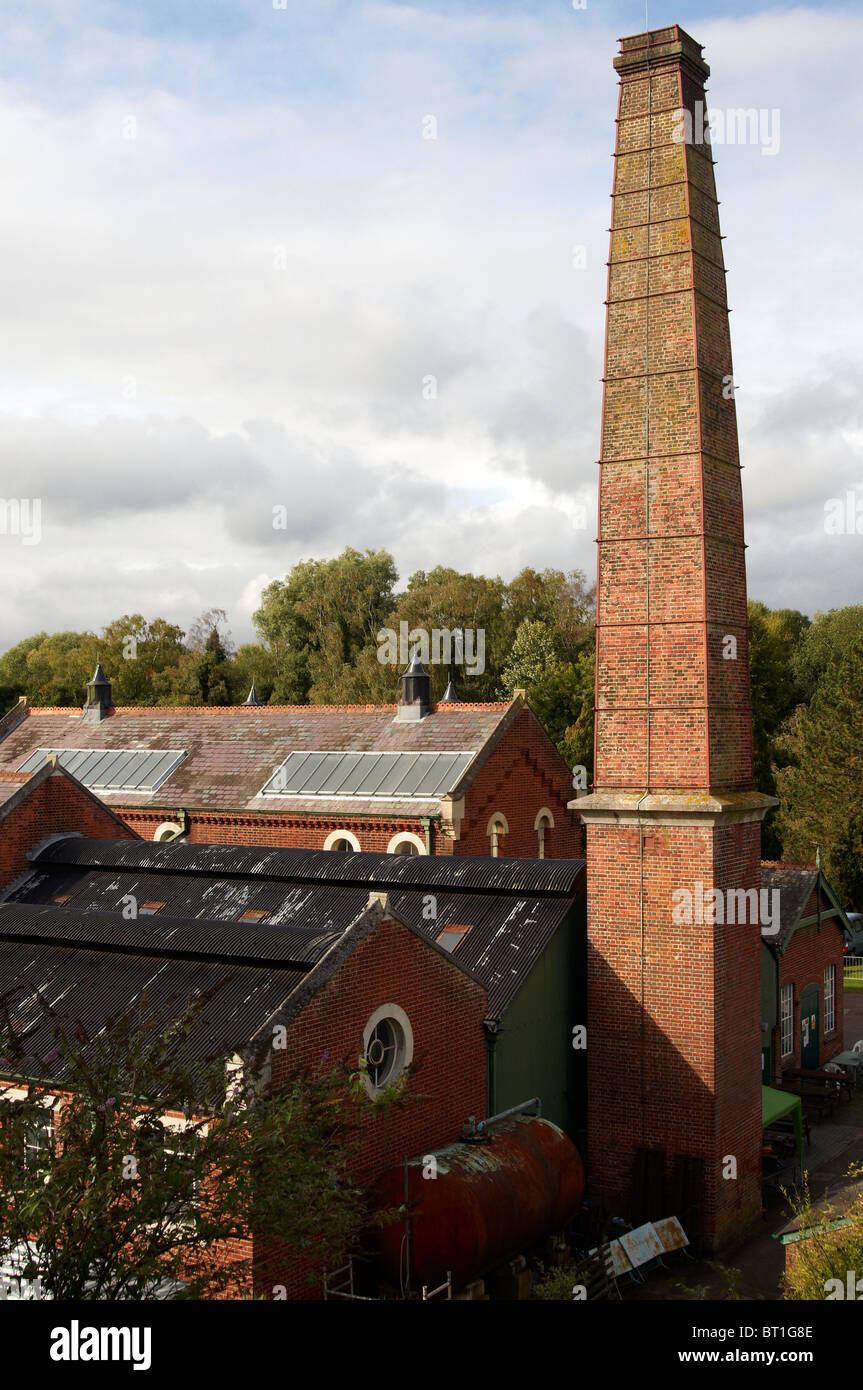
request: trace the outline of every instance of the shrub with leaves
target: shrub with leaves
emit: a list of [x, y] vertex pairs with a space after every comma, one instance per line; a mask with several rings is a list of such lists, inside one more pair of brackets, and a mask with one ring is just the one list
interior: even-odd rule
[[[857, 1278], [863, 1276], [863, 1192], [859, 1192], [842, 1216], [850, 1224], [836, 1227], [837, 1213], [829, 1208], [815, 1209], [812, 1204], [808, 1183], [805, 1179], [800, 1192], [786, 1193], [799, 1229], [807, 1233], [794, 1244], [792, 1257], [783, 1279], [783, 1296], [786, 1300], [821, 1301], [827, 1299], [831, 1288], [829, 1280], [839, 1280], [844, 1294], [848, 1272], [854, 1271]], [[853, 1164], [847, 1173], [850, 1178], [863, 1177], [863, 1166]]]
[[20, 1011], [8, 997], [0, 1002], [0, 1260], [17, 1259], [23, 1277], [35, 1280], [55, 1299], [204, 1298], [220, 1294], [250, 1296], [252, 1273], [251, 1231], [263, 1237], [269, 1250], [290, 1251], [333, 1266], [357, 1248], [368, 1217], [363, 1195], [350, 1174], [361, 1132], [395, 1096], [371, 1108], [358, 1077], [342, 1065], [323, 1075], [298, 1075], [273, 1094], [266, 1086], [266, 1055], [238, 1058], [228, 1067], [224, 1056], [199, 1057], [192, 1043], [195, 1023], [206, 1000], [200, 997], [167, 1022], [156, 1020], [143, 999], [94, 1034], [62, 1018], [38, 995], [38, 1017], [26, 1031], [19, 1028]]

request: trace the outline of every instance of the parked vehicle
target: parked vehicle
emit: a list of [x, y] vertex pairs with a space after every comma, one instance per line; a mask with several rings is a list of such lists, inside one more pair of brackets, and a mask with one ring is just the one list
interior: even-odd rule
[[846, 956], [863, 956], [863, 913], [846, 913], [848, 927], [844, 929], [844, 937], [845, 941], [844, 952]]

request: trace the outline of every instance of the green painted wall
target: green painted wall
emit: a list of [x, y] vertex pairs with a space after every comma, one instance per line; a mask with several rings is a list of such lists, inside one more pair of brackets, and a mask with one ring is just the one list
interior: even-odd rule
[[542, 1114], [574, 1137], [577, 1130], [584, 1127], [586, 1104], [586, 1053], [572, 1048], [572, 1027], [586, 1023], [585, 936], [585, 909], [583, 892], [525, 981], [503, 1019], [503, 1030], [497, 1035], [493, 1068], [494, 1081], [490, 1112], [497, 1113], [537, 1095], [542, 1101]]

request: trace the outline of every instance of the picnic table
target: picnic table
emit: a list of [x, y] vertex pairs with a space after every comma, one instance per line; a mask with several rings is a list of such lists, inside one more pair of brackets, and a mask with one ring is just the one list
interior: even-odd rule
[[788, 1079], [784, 1078], [779, 1089], [786, 1093], [800, 1097], [804, 1106], [819, 1112], [825, 1111], [830, 1114], [837, 1099], [837, 1089], [835, 1084], [825, 1086], [824, 1082]]
[[847, 1090], [849, 1100], [853, 1099], [854, 1083], [850, 1071], [846, 1070], [831, 1072], [824, 1068], [810, 1069], [793, 1069], [791, 1074], [793, 1078], [798, 1078], [803, 1081], [819, 1081], [828, 1085], [832, 1084], [840, 1093], [843, 1088]]
[[863, 1070], [860, 1065], [863, 1061], [863, 1052], [856, 1052], [852, 1050], [846, 1050], [829, 1059], [831, 1062], [850, 1069], [855, 1078], [858, 1089], [863, 1085]]

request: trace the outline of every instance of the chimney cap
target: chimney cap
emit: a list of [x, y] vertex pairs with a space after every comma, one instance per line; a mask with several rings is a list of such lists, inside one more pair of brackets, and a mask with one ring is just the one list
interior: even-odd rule
[[430, 677], [425, 671], [419, 659], [419, 653], [415, 651], [409, 666], [400, 678], [402, 687], [396, 718], [399, 722], [420, 720], [431, 713]]
[[108, 715], [113, 703], [112, 686], [102, 667], [101, 662], [97, 660], [97, 664], [93, 677], [87, 684], [87, 694], [83, 709], [83, 717], [86, 722], [98, 723]]
[[677, 65], [687, 67], [695, 78], [702, 82], [709, 76], [710, 70], [702, 57], [703, 45], [699, 44], [677, 24], [619, 39], [620, 53], [614, 60], [615, 70], [622, 75], [640, 71], [646, 72], [657, 68]]

